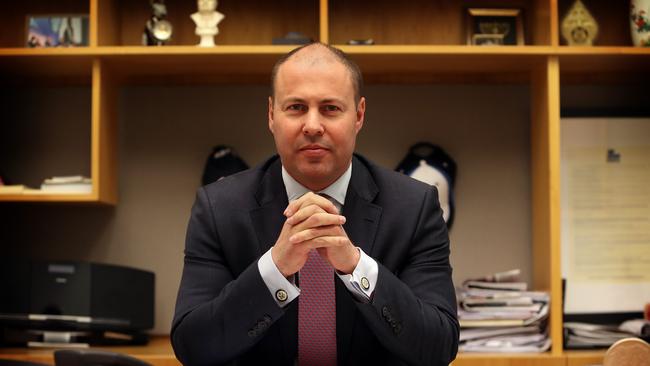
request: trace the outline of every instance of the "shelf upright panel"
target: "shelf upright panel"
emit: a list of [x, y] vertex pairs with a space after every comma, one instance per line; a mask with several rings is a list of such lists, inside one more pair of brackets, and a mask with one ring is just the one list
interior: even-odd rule
[[117, 100], [117, 81], [112, 76], [102, 59], [97, 58], [93, 61], [92, 78], [92, 117], [91, 140], [91, 176], [93, 183], [93, 195], [98, 202], [108, 204], [117, 204], [117, 120], [116, 116]]
[[551, 46], [558, 46], [560, 43], [559, 38], [560, 40], [559, 31], [559, 19], [558, 0], [550, 0], [551, 24], [551, 28], [550, 32], [551, 38]]
[[99, 3], [98, 5], [99, 0], [90, 0], [89, 19], [89, 45], [92, 47], [98, 47], [98, 30], [99, 8]]
[[533, 35], [533, 44], [540, 45], [548, 45], [555, 46], [559, 45], [558, 7], [557, 0], [536, 0], [534, 5], [533, 14], [536, 26], [536, 30]]
[[121, 36], [119, 18], [116, 1], [119, 0], [91, 0], [90, 9], [90, 47], [116, 45], [121, 45]]
[[319, 34], [319, 38], [320, 42], [327, 44], [329, 43], [329, 0], [320, 0], [319, 24], [320, 33]]
[[550, 56], [533, 70], [532, 81], [531, 121], [532, 211], [533, 277], [533, 288], [548, 290], [551, 296], [550, 313], [550, 333], [553, 344], [551, 354], [560, 355], [562, 351], [562, 299], [560, 257], [560, 168], [559, 148], [560, 98], [559, 61], [557, 56]]

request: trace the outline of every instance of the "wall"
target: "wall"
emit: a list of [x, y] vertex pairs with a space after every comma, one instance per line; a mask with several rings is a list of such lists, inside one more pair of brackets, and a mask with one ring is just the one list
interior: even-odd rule
[[[249, 164], [256, 164], [275, 150], [266, 124], [267, 86], [225, 86], [210, 87], [125, 87], [121, 91], [119, 113], [119, 204], [115, 207], [49, 204], [0, 204], [0, 245], [3, 255], [55, 259], [79, 259], [128, 265], [156, 272], [156, 325], [153, 333], [168, 333], [181, 272], [185, 227], [206, 158], [212, 146], [225, 143], [234, 146]], [[394, 168], [412, 143], [425, 140], [439, 144], [456, 160], [459, 168], [456, 190], [457, 216], [451, 233], [454, 280], [458, 285], [467, 277], [520, 267], [526, 280], [530, 280], [531, 264], [530, 235], [529, 90], [523, 85], [444, 85], [400, 86], [372, 85], [366, 88], [368, 107], [365, 126], [358, 139], [357, 150], [383, 166]], [[58, 173], [51, 166], [66, 165], [65, 174], [88, 173], [88, 144], [82, 141], [90, 132], [84, 129], [89, 118], [89, 88], [71, 88], [3, 91], [10, 96], [0, 106], [11, 111], [12, 120], [3, 120], [0, 130], [0, 167], [11, 165], [11, 171], [37, 186], [41, 178]], [[43, 166], [9, 163], [22, 160], [30, 151], [54, 140], [59, 147], [47, 151]], [[61, 113], [36, 115], [28, 102], [35, 92], [41, 102], [39, 109], [59, 108]], [[29, 140], [13, 123], [29, 124], [35, 132]], [[59, 151], [68, 147], [79, 153], [60, 156]]]

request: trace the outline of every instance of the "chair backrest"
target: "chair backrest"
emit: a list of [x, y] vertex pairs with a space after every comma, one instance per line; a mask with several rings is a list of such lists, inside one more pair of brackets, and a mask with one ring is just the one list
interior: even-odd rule
[[603, 366], [650, 366], [650, 345], [641, 339], [637, 338], [626, 338], [618, 341], [609, 348], [605, 354], [603, 362]]
[[57, 366], [151, 366], [151, 365], [143, 361], [128, 355], [113, 352], [88, 349], [80, 350], [58, 350], [54, 352], [55, 364]]

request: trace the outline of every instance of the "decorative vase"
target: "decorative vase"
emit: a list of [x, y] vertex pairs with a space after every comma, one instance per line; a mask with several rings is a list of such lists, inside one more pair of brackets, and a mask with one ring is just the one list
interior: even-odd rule
[[631, 0], [630, 5], [630, 20], [632, 40], [635, 46], [650, 47], [650, 0]]

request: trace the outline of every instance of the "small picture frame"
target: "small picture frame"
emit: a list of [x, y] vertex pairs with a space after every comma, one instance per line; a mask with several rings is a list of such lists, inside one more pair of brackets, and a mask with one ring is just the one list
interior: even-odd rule
[[523, 22], [521, 9], [474, 8], [469, 8], [467, 11], [467, 28], [466, 32], [468, 45], [496, 46], [505, 45], [524, 45], [525, 43]]
[[88, 46], [89, 30], [88, 14], [49, 14], [47, 15], [28, 15], [26, 18], [26, 46], [30, 48], [59, 47], [79, 47]]

